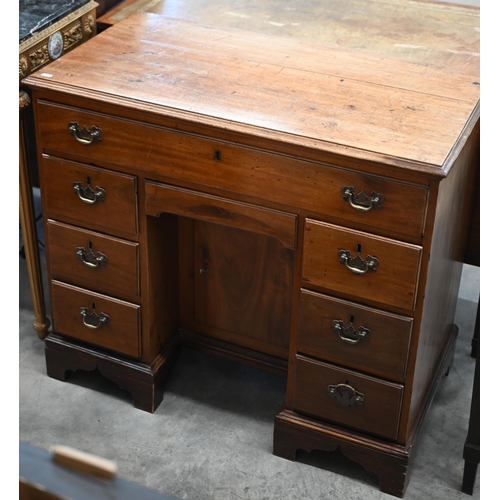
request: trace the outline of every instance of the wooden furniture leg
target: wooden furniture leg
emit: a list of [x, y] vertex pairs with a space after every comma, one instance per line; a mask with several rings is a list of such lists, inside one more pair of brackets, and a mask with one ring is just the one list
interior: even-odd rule
[[38, 336], [43, 340], [46, 336], [50, 326], [50, 322], [46, 315], [37, 240], [32, 191], [27, 161], [23, 112], [30, 103], [30, 99], [27, 93], [20, 90], [19, 97], [20, 116], [19, 119], [19, 177], [20, 175], [19, 192], [20, 218], [28, 272], [35, 316], [33, 324], [34, 329], [38, 332]]
[[47, 373], [49, 377], [62, 381], [66, 380], [70, 372], [76, 372], [77, 370], [92, 371], [96, 369], [105, 377], [114, 382], [122, 389], [128, 392], [132, 397], [134, 407], [153, 414], [163, 399], [163, 388], [166, 378], [178, 355], [179, 347], [177, 340], [166, 346], [153, 362], [149, 365], [131, 360], [124, 360], [109, 353], [100, 353], [85, 345], [68, 342], [52, 332], [45, 340], [45, 349]]
[[465, 461], [462, 486], [462, 492], [472, 495], [476, 476], [477, 468], [480, 461], [480, 352], [479, 329], [480, 322], [479, 315], [479, 303], [477, 313], [474, 337], [477, 341], [475, 345], [476, 362], [475, 369], [472, 395], [468, 434], [464, 446], [463, 457]]

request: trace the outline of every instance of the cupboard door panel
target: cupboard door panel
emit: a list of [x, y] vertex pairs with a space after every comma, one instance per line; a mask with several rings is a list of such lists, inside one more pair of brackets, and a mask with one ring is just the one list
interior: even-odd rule
[[197, 323], [210, 326], [222, 335], [227, 331], [230, 335], [231, 341], [259, 351], [265, 350], [268, 354], [275, 355], [288, 349], [291, 325], [292, 291], [294, 263], [294, 252], [284, 248], [278, 240], [272, 238], [242, 230], [196, 221], [195, 226], [195, 316]]

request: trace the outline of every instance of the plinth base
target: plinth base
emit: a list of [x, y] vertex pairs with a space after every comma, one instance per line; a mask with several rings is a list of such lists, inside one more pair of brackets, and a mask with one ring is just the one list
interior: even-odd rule
[[309, 452], [313, 450], [332, 451], [340, 450], [345, 456], [364, 467], [367, 471], [375, 473], [379, 479], [379, 487], [382, 492], [398, 497], [403, 498], [408, 482], [408, 469], [411, 453], [414, 449], [415, 443], [425, 415], [431, 403], [440, 380], [449, 373], [453, 361], [458, 327], [453, 325], [449, 339], [443, 351], [440, 363], [428, 393], [410, 437], [404, 445], [385, 441], [376, 438], [319, 421], [286, 409], [279, 412], [275, 418], [273, 454], [279, 457], [294, 461], [298, 448]]
[[120, 388], [129, 392], [132, 396], [134, 407], [154, 414], [154, 412], [163, 399], [163, 388], [166, 377], [177, 355], [177, 344], [169, 345], [150, 365], [130, 360], [126, 360], [94, 350], [86, 346], [71, 342], [54, 334], [49, 334], [45, 340], [45, 351], [47, 374], [52, 378], [63, 381], [67, 380], [68, 372], [79, 370], [91, 371], [97, 369], [102, 375], [116, 383]]

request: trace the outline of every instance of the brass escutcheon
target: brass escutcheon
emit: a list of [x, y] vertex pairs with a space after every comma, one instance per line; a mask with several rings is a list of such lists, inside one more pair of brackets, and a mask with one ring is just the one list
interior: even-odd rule
[[336, 400], [342, 407], [346, 408], [350, 408], [356, 405], [362, 405], [365, 399], [365, 395], [357, 391], [350, 385], [341, 383], [336, 385], [329, 385], [327, 389], [329, 396]]

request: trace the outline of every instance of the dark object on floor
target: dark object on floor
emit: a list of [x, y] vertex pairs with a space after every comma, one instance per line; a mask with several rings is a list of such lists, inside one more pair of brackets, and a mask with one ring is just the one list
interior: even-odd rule
[[479, 334], [480, 324], [479, 303], [478, 306], [474, 336], [475, 342], [475, 354], [476, 360], [473, 387], [470, 416], [468, 433], [464, 447], [463, 457], [465, 461], [462, 488], [462, 492], [472, 495], [476, 476], [477, 468], [480, 461], [480, 351]]
[[32, 446], [26, 443], [20, 442], [19, 455], [19, 499], [26, 500], [34, 498], [52, 500], [63, 498], [70, 498], [74, 500], [94, 500], [116, 498], [123, 500], [176, 500], [172, 497], [164, 495], [115, 477], [109, 480], [99, 479], [90, 475], [79, 472], [58, 464], [50, 452]]

